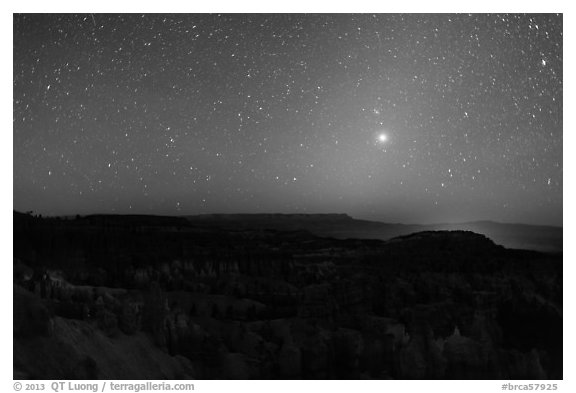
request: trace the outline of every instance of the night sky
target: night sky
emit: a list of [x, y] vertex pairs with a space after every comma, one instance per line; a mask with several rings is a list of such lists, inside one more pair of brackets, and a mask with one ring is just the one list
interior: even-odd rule
[[477, 220], [562, 225], [563, 156], [562, 15], [375, 14], [301, 15], [296, 14], [176, 15], [86, 15], [14, 15], [13, 69], [13, 209], [51, 215], [111, 213], [184, 215], [206, 213], [347, 213], [353, 216], [391, 222], [421, 223]]

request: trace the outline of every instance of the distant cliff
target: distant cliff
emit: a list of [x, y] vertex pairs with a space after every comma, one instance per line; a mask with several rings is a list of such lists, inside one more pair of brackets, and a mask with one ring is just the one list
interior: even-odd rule
[[458, 230], [470, 231], [485, 235], [497, 243], [508, 248], [530, 249], [548, 252], [562, 252], [563, 238], [563, 231], [561, 227], [527, 225], [521, 224], [510, 224], [484, 221], [450, 224], [410, 225], [363, 220], [355, 219], [345, 214], [211, 214], [209, 215], [187, 216], [188, 220], [195, 225], [233, 229], [248, 229], [305, 230], [320, 236], [325, 236], [343, 239], [348, 238], [375, 239], [385, 240], [412, 233], [425, 231]]

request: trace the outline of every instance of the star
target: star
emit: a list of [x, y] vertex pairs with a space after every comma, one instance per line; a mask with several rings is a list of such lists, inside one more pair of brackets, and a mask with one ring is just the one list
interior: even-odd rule
[[383, 144], [387, 142], [388, 140], [388, 136], [384, 133], [380, 133], [379, 135], [378, 133], [377, 139], [378, 143]]

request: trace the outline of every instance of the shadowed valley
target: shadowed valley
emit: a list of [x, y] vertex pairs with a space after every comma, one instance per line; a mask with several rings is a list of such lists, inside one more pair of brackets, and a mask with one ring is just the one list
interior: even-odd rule
[[[459, 379], [562, 379], [562, 228], [526, 227], [522, 233], [496, 223], [475, 223], [476, 228], [488, 228], [501, 235], [497, 244], [482, 234], [466, 231], [449, 231], [355, 220], [345, 215], [231, 215], [176, 217], [99, 215], [71, 218], [42, 218], [14, 212], [14, 379]], [[529, 243], [552, 253], [506, 248]], [[432, 229], [454, 229], [440, 226]]]

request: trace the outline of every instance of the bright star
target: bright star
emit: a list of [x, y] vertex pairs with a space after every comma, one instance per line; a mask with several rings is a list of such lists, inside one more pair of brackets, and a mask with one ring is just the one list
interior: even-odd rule
[[379, 143], [385, 143], [388, 139], [387, 135], [383, 133], [379, 134], [377, 138]]

